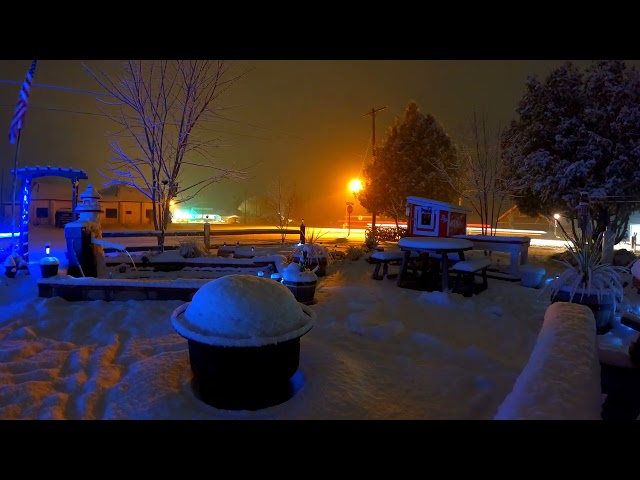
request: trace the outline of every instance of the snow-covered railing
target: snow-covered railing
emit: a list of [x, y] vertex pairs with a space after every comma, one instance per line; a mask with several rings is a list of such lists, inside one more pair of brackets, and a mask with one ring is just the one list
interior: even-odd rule
[[[211, 236], [223, 236], [228, 235], [233, 236], [240, 235], [280, 234], [300, 236], [300, 229], [283, 229], [273, 228], [267, 229], [263, 228], [243, 229], [229, 229], [223, 228], [211, 230], [211, 224], [204, 224], [203, 230], [177, 230], [165, 231], [165, 237], [202, 237], [204, 243], [207, 248], [211, 248], [210, 240]], [[138, 231], [128, 230], [123, 231], [102, 231], [102, 238], [133, 238], [138, 237], [143, 238], [153, 237], [157, 238], [163, 234], [158, 230], [142, 230]], [[138, 247], [127, 248], [130, 251], [138, 251]], [[106, 248], [105, 252], [109, 253], [114, 250]]]
[[596, 335], [595, 320], [592, 312], [588, 307], [578, 304], [562, 302], [557, 302], [550, 305], [545, 312], [543, 324], [536, 343], [527, 364], [518, 377], [512, 390], [499, 407], [495, 419], [499, 420], [570, 419], [578, 420], [593, 419], [601, 419], [602, 403], [599, 362]]

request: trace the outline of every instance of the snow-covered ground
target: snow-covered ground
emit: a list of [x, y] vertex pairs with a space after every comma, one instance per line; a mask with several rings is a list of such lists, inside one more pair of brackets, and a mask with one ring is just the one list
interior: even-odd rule
[[[535, 346], [549, 302], [549, 295], [515, 282], [489, 279], [489, 289], [471, 298], [439, 292], [423, 292], [397, 287], [394, 280], [371, 280], [372, 266], [363, 257], [355, 261], [344, 259], [327, 266], [327, 275], [320, 278], [312, 308], [317, 317], [314, 327], [301, 338], [300, 367], [294, 378], [299, 389], [292, 398], [282, 404], [258, 410], [221, 410], [202, 402], [193, 393], [187, 341], [172, 328], [171, 315], [184, 301], [68, 302], [59, 298], [39, 298], [37, 288], [39, 272], [35, 263], [30, 264], [31, 274], [0, 281], [0, 419], [492, 419], [513, 387]], [[544, 267], [549, 278], [562, 267], [547, 260], [552, 247], [531, 250], [529, 262]], [[640, 296], [630, 287], [624, 307], [637, 310]], [[47, 234], [54, 255], [60, 255], [64, 244]], [[32, 234], [32, 246], [44, 240]], [[398, 267], [390, 266], [390, 273], [396, 273]]]

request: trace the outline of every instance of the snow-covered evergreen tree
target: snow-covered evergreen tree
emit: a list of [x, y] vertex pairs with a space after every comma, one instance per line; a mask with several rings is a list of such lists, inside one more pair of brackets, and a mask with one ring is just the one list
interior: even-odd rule
[[570, 62], [551, 72], [544, 83], [533, 77], [527, 81], [526, 91], [517, 108], [518, 119], [513, 121], [503, 137], [503, 151], [504, 159], [517, 183], [512, 192], [521, 211], [531, 215], [543, 214], [550, 217], [555, 211], [570, 219], [574, 218], [580, 192], [588, 191], [591, 201], [594, 237], [604, 230], [606, 225], [617, 232], [616, 243], [626, 235], [630, 213], [640, 208], [640, 81], [640, 76], [636, 68], [627, 68], [623, 61], [600, 61], [594, 63], [583, 73]]

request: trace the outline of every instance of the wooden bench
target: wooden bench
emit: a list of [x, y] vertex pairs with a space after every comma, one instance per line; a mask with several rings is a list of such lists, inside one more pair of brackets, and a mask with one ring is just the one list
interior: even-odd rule
[[[389, 279], [388, 268], [389, 265], [400, 265], [405, 254], [405, 251], [394, 250], [390, 251], [375, 251], [370, 257], [371, 262], [375, 264], [375, 268], [371, 278], [375, 280], [381, 280], [385, 278]], [[417, 253], [411, 251], [411, 259], [414, 259], [418, 257]], [[380, 275], [380, 269], [382, 266], [382, 275]], [[415, 275], [415, 264], [413, 264], [414, 273]], [[395, 273], [392, 277], [396, 277]]]
[[[486, 258], [479, 258], [459, 261], [448, 270], [456, 274], [455, 282], [452, 291], [455, 293], [461, 293], [466, 297], [471, 297], [474, 293], [478, 294], [488, 288], [487, 273], [487, 268], [491, 265], [491, 261]], [[482, 285], [476, 284], [474, 279], [476, 275], [482, 277]]]

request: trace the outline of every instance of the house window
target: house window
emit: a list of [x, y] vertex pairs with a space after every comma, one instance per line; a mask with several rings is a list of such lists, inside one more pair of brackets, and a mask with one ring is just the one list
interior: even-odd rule
[[432, 208], [430, 207], [422, 207], [420, 211], [420, 226], [433, 226], [433, 215]]
[[153, 210], [151, 209], [146, 209], [145, 216], [147, 219], [152, 220], [153, 218]]
[[127, 214], [125, 215], [131, 215], [132, 213], [132, 211], [128, 210], [124, 212]]
[[105, 217], [108, 218], [117, 219], [118, 217], [118, 213], [117, 208], [106, 208], [105, 211]]
[[48, 208], [36, 208], [36, 218], [47, 218], [49, 217], [48, 212]]

